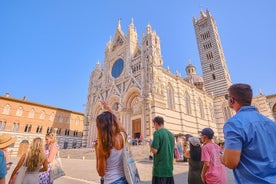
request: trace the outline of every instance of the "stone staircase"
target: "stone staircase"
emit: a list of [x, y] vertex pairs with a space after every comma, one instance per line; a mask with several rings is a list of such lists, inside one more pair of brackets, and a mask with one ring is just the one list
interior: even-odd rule
[[[80, 148], [78, 149], [61, 149], [60, 152], [60, 156], [61, 158], [78, 159], [95, 159], [95, 152], [94, 148]], [[137, 162], [138, 161], [147, 160], [149, 156], [149, 153], [150, 149], [149, 145], [139, 145], [135, 146], [130, 146], [133, 156]]]

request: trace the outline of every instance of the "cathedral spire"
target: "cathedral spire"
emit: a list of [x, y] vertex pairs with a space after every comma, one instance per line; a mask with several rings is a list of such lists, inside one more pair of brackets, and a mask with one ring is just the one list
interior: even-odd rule
[[131, 58], [135, 53], [135, 51], [137, 47], [138, 43], [138, 38], [136, 30], [134, 26], [134, 19], [132, 18], [128, 28], [128, 41], [129, 51]]
[[100, 61], [98, 60], [96, 64], [96, 68], [94, 69], [99, 70], [101, 69]]
[[129, 25], [129, 33], [131, 29], [132, 30], [135, 32], [134, 21], [134, 20], [132, 17], [131, 22]]
[[118, 19], [117, 29], [120, 30], [121, 30], [121, 18]]
[[134, 18], [131, 18], [131, 24], [129, 25], [134, 26]]
[[152, 25], [148, 24], [146, 30], [147, 28], [147, 33], [148, 35], [151, 31], [151, 26]]

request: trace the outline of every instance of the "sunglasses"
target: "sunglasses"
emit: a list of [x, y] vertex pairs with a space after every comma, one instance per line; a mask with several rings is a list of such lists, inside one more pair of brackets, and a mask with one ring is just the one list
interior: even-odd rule
[[224, 96], [226, 100], [230, 99], [231, 98], [236, 99], [234, 97], [227, 94], [224, 95], [226, 96]]

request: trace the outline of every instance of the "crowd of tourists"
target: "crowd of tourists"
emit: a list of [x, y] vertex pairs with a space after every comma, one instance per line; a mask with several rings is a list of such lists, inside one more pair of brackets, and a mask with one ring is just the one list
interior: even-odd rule
[[[175, 141], [175, 137], [164, 125], [164, 120], [162, 116], [157, 116], [152, 120], [155, 129], [152, 140], [149, 143], [153, 161], [152, 178], [152, 184], [174, 184], [173, 167], [173, 163], [176, 156], [176, 150], [181, 153], [180, 157], [188, 159], [189, 164], [188, 181], [183, 181], [183, 183], [194, 184], [227, 184], [226, 171], [226, 167], [232, 169], [234, 175], [235, 183], [239, 184], [252, 183], [261, 183], [276, 184], [276, 123], [270, 119], [259, 113], [255, 106], [251, 106], [253, 93], [250, 84], [232, 84], [228, 89], [228, 94], [224, 96], [228, 101], [228, 105], [237, 113], [225, 122], [223, 129], [224, 137], [224, 144], [220, 145], [216, 144], [213, 139], [215, 135], [214, 131], [208, 127], [204, 128], [200, 131], [200, 135], [191, 136], [186, 140], [188, 144], [185, 150], [179, 148], [179, 144]], [[119, 120], [109, 107], [107, 103], [103, 101], [102, 104], [106, 111], [98, 115], [96, 119], [97, 133], [98, 137], [95, 143], [96, 161], [96, 169], [101, 179], [101, 183], [108, 184], [125, 184], [129, 183], [129, 179], [126, 174], [125, 167], [123, 162], [124, 154], [124, 146], [128, 138], [125, 130]], [[22, 183], [48, 183], [53, 183], [50, 176], [52, 164], [51, 163], [58, 153], [58, 145], [53, 134], [47, 134], [45, 138], [47, 147], [45, 148], [43, 141], [39, 138], [34, 139], [28, 152], [22, 156], [12, 174], [10, 183], [20, 167], [25, 163], [27, 167], [27, 174]], [[5, 184], [5, 175], [10, 168], [6, 154], [7, 147], [14, 143], [15, 139], [8, 135], [2, 135], [0, 138], [0, 184]]]
[[[19, 160], [13, 170], [10, 178], [5, 177], [7, 173], [11, 168], [12, 162], [9, 162], [8, 151], [8, 147], [15, 143], [16, 138], [12, 138], [12, 136], [8, 134], [2, 134], [0, 137], [0, 184], [4, 184], [7, 182], [10, 184], [16, 184], [20, 183], [25, 184], [52, 184], [56, 178], [52, 173], [54, 172], [54, 161], [57, 159], [59, 151], [59, 147], [57, 143], [56, 135], [53, 133], [47, 133], [45, 136], [45, 141], [39, 137], [33, 139], [29, 147], [26, 152], [22, 154]], [[59, 172], [55, 174], [60, 174]]]
[[[228, 105], [237, 113], [226, 122], [223, 129], [224, 133], [224, 145], [218, 145], [213, 141], [214, 133], [212, 129], [207, 127], [201, 130], [199, 137], [195, 136], [188, 139], [189, 145], [189, 149], [182, 154], [189, 160], [189, 165], [188, 184], [216, 184], [218, 183], [223, 184], [227, 183], [226, 172], [226, 167], [233, 169], [235, 182], [239, 184], [250, 183], [276, 183], [276, 146], [270, 146], [275, 144], [276, 140], [276, 123], [258, 112], [257, 108], [251, 105], [253, 94], [250, 84], [232, 84], [228, 90], [228, 94], [224, 96], [228, 101]], [[98, 139], [98, 145], [96, 146], [97, 154], [97, 170], [99, 175], [103, 177], [103, 182], [112, 184], [123, 183], [127, 183], [124, 173], [123, 164], [116, 159], [121, 157], [124, 140], [120, 134], [124, 129], [105, 102], [103, 105], [108, 112], [104, 112], [97, 117]], [[175, 142], [174, 135], [164, 127], [164, 119], [160, 116], [156, 116], [153, 120], [153, 124], [155, 129], [150, 146], [150, 150], [153, 156], [152, 184], [158, 184], [164, 183], [169, 184], [174, 184], [173, 171], [173, 161], [175, 157], [175, 151], [178, 147]]]

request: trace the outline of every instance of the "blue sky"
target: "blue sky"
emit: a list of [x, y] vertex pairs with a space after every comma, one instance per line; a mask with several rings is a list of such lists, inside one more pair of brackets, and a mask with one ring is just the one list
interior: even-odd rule
[[133, 17], [140, 43], [147, 24], [150, 24], [160, 37], [164, 69], [168, 66], [173, 73], [177, 70], [184, 76], [189, 57], [197, 69], [197, 73], [202, 75], [192, 20], [193, 15], [198, 19], [200, 10], [209, 9], [217, 24], [224, 52], [231, 78], [233, 83], [242, 82], [251, 84], [256, 96], [259, 88], [265, 95], [276, 94], [275, 75], [276, 64], [275, 57], [276, 49], [275, 0], [260, 1], [238, 0], [226, 1], [212, 0], [177, 0], [173, 1], [147, 0], [132, 1], [128, 0], [49, 0], [45, 1], [33, 0], [1, 0], [0, 5], [0, 66], [1, 70], [0, 85], [0, 95], [4, 96], [7, 91], [12, 97], [21, 99], [26, 96], [27, 100], [80, 112], [84, 112], [88, 91], [89, 76], [98, 60], [103, 65], [105, 45], [114, 35], [118, 20], [120, 17], [122, 30], [127, 34], [127, 29]]

